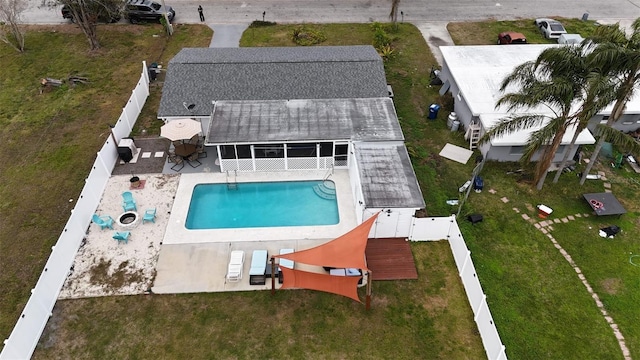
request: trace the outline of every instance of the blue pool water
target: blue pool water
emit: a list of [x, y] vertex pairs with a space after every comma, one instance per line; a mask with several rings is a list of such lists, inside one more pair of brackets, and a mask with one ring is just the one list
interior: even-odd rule
[[[329, 188], [329, 195], [319, 191], [319, 186], [326, 190], [322, 181], [296, 181], [290, 182], [237, 183], [237, 189], [228, 189], [227, 184], [197, 184], [194, 189], [186, 220], [186, 229], [212, 229], [235, 228], [301, 226], [328, 225], [339, 224], [337, 201]], [[326, 180], [325, 184], [335, 188], [332, 182]]]

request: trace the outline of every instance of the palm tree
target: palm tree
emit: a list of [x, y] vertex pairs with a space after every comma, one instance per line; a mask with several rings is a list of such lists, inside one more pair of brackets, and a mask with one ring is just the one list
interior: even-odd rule
[[585, 85], [585, 98], [580, 107], [580, 109], [574, 118], [575, 130], [573, 137], [565, 153], [554, 178], [552, 183], [557, 183], [568, 161], [569, 155], [574, 153], [575, 144], [580, 133], [586, 128], [590, 120], [600, 111], [613, 101], [611, 89], [612, 85], [610, 77], [604, 76], [597, 72], [590, 72], [587, 76], [587, 81]]
[[629, 145], [633, 144], [618, 131], [610, 127], [617, 122], [623, 114], [625, 105], [634, 94], [637, 86], [640, 86], [640, 18], [634, 21], [631, 27], [632, 32], [629, 37], [619, 24], [597, 27], [593, 37], [586, 39], [587, 47], [593, 51], [588, 55], [588, 62], [591, 67], [610, 77], [617, 84], [609, 90], [616, 99], [605, 127], [599, 127], [599, 133], [600, 137], [580, 181], [581, 186], [585, 182], [586, 178], [594, 164], [605, 141], [624, 141]]
[[[561, 143], [563, 137], [567, 130], [575, 121], [575, 116], [572, 112], [572, 108], [575, 102], [582, 99], [585, 80], [583, 62], [575, 61], [583, 56], [581, 52], [574, 47], [546, 48], [535, 61], [527, 62], [515, 68], [513, 72], [503, 80], [500, 90], [504, 91], [510, 86], [514, 85], [519, 86], [519, 90], [505, 95], [497, 101], [496, 108], [506, 104], [508, 112], [518, 112], [505, 118], [499, 123], [487, 131], [482, 138], [481, 142], [515, 132], [520, 131], [536, 126], [544, 125], [541, 129], [534, 131], [527, 142], [521, 161], [529, 162], [535, 153], [542, 149], [542, 153], [535, 170], [534, 181], [538, 190], [542, 189], [549, 167]], [[543, 114], [539, 114], [540, 106], [549, 109]]]

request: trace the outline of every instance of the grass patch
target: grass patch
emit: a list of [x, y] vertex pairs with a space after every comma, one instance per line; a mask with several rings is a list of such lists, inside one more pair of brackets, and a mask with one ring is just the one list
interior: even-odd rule
[[[284, 358], [288, 359], [381, 358], [407, 359], [412, 358], [483, 358], [484, 351], [474, 327], [472, 317], [457, 275], [448, 270], [454, 266], [447, 242], [412, 244], [420, 275], [419, 281], [376, 282], [371, 311], [366, 311], [363, 305], [335, 295], [303, 290], [279, 291], [273, 297], [267, 291], [182, 295], [155, 295], [59, 301], [33, 359], [62, 358], [85, 359], [108, 358], [140, 358], [239, 359]], [[456, 334], [457, 341], [449, 341], [451, 334]]]
[[[3, 89], [0, 93], [0, 224], [0, 236], [0, 281], [4, 285], [0, 295], [0, 331], [3, 339], [8, 336], [23, 308], [65, 223], [74, 204], [70, 199], [77, 199], [97, 152], [109, 135], [109, 125], [116, 122], [140, 75], [142, 60], [164, 64], [183, 46], [208, 46], [211, 34], [210, 29], [204, 26], [177, 26], [175, 37], [167, 39], [161, 26], [149, 24], [142, 26], [118, 25], [100, 25], [98, 31], [102, 48], [96, 52], [89, 52], [86, 39], [74, 25], [29, 27], [26, 36], [26, 52], [21, 54], [0, 43], [0, 83]], [[40, 79], [46, 77], [63, 79], [72, 73], [86, 76], [91, 83], [71, 87], [66, 85], [40, 94]], [[154, 123], [149, 114], [142, 122]]]
[[[519, 19], [521, 20], [499, 21], [490, 20], [477, 22], [451, 22], [446, 26], [453, 40], [456, 45], [491, 45], [496, 44], [498, 34], [507, 31], [514, 31], [519, 32], [525, 35], [529, 43], [546, 44], [552, 44], [557, 43], [557, 39], [545, 39], [535, 24], [534, 19]], [[568, 33], [573, 34], [580, 34], [584, 38], [590, 36], [598, 25], [593, 21], [582, 21], [581, 19], [567, 18], [555, 18], [564, 25]]]

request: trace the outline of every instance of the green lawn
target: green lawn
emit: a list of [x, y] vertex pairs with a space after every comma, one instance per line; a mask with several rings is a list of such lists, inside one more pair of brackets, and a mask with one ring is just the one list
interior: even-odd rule
[[[363, 306], [343, 298], [310, 291], [278, 292], [274, 298], [265, 292], [100, 298], [59, 302], [36, 351], [35, 358], [356, 358], [484, 358], [483, 350], [446, 242], [412, 244], [420, 277], [419, 281], [375, 282], [372, 311], [364, 312]], [[106, 45], [99, 55], [78, 51], [63, 62], [72, 68], [91, 69], [91, 79], [107, 72], [106, 80], [85, 90], [87, 99], [76, 99], [78, 90], [68, 89], [38, 96], [37, 78], [63, 76], [67, 73], [43, 75], [41, 63], [54, 57], [45, 52], [25, 58], [0, 48], [0, 66], [23, 68], [21, 75], [5, 72], [0, 75], [3, 84], [11, 83], [15, 93], [0, 92], [3, 125], [0, 158], [0, 224], [4, 230], [0, 237], [2, 264], [12, 264], [11, 271], [0, 274], [8, 291], [1, 293], [0, 330], [7, 337], [71, 209], [68, 199], [76, 197], [99, 145], [104, 141], [104, 125], [113, 122], [132, 89], [142, 59], [165, 62], [185, 43], [208, 45], [207, 33], [192, 34], [198, 27], [184, 27], [177, 32], [182, 39], [152, 49], [122, 50], [122, 54]], [[489, 163], [484, 167], [485, 191], [471, 194], [461, 214], [482, 213], [485, 220], [476, 225], [459, 220], [509, 359], [547, 359], [623, 358], [612, 332], [575, 273], [546, 236], [521, 217], [522, 212], [535, 217], [534, 206], [541, 202], [554, 208], [553, 219], [590, 211], [580, 194], [604, 191], [603, 181], [589, 181], [581, 188], [575, 173], [563, 175], [559, 184], [547, 183], [540, 193], [531, 189], [529, 168], [522, 174], [511, 172], [521, 165]], [[444, 216], [456, 211], [444, 202], [458, 196], [458, 187], [468, 179], [474, 164], [461, 165], [437, 156], [446, 142], [465, 146], [464, 134], [446, 129], [446, 110], [451, 110], [452, 98], [438, 96], [438, 87], [430, 85], [429, 72], [435, 62], [418, 30], [408, 24], [400, 24], [398, 30], [386, 29], [393, 39], [394, 55], [385, 65], [388, 81], [394, 88], [396, 108], [430, 216]], [[626, 169], [611, 170], [606, 161], [596, 167], [606, 172], [613, 190], [630, 212], [620, 218], [600, 219], [592, 216], [553, 226], [553, 236], [569, 252], [620, 328], [634, 358], [640, 357], [640, 330], [637, 326], [640, 268], [628, 260], [637, 252], [640, 178]], [[306, 27], [323, 33], [327, 39], [322, 45], [370, 44], [374, 35], [369, 24], [306, 25]], [[291, 46], [292, 25], [248, 29], [241, 45]], [[450, 28], [453, 40], [477, 36], [476, 43], [493, 43], [499, 29], [470, 22], [469, 27]], [[86, 49], [82, 37], [63, 41], [62, 33], [29, 34], [43, 42]], [[142, 34], [112, 40], [133, 47], [160, 39], [151, 36], [156, 27], [140, 27]], [[31, 143], [41, 150], [18, 162], [8, 155], [31, 135], [39, 138]], [[143, 128], [154, 134], [158, 126], [153, 119], [154, 108], [145, 108], [137, 133]], [[54, 96], [74, 105], [58, 111], [66, 116], [40, 116], [58, 103], [42, 101]], [[615, 239], [601, 239], [596, 229], [615, 223], [624, 229]], [[436, 120], [425, 120], [429, 104], [436, 102], [444, 106]], [[113, 96], [88, 100], [88, 95], [103, 95], [95, 89], [120, 85]], [[500, 23], [500, 27], [515, 29], [517, 22], [535, 32], [532, 19]], [[149, 104], [157, 108], [159, 88], [152, 88]], [[28, 201], [17, 199], [14, 189], [27, 190]], [[105, 104], [100, 111], [87, 110], [85, 104]], [[27, 99], [15, 108], [7, 97]], [[113, 64], [110, 54], [131, 59]], [[40, 181], [42, 170], [47, 171], [47, 182]], [[35, 85], [23, 79], [35, 78]]]

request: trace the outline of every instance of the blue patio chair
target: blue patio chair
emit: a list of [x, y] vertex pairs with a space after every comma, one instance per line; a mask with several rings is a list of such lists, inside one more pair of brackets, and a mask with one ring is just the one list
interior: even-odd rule
[[113, 230], [112, 223], [113, 225], [114, 220], [109, 216], [100, 216], [96, 214], [93, 214], [92, 219], [92, 221], [96, 224], [100, 226], [101, 230], [108, 228]]
[[147, 209], [144, 214], [142, 221], [143, 225], [145, 221], [149, 221], [155, 223], [156, 212], [156, 208], [152, 208], [154, 209]]
[[126, 191], [122, 193], [123, 200], [123, 204], [122, 205], [125, 212], [130, 211], [136, 211], [137, 209], [136, 203], [130, 191]]
[[117, 243], [123, 242], [126, 244], [128, 244], [128, 237], [130, 236], [130, 232], [128, 231], [120, 232], [116, 231], [112, 237], [116, 240], [119, 242]]

